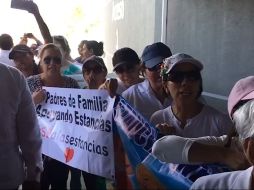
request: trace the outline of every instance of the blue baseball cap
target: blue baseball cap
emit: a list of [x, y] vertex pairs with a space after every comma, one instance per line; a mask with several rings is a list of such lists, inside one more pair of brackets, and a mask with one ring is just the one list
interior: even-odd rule
[[146, 68], [151, 68], [157, 65], [158, 64], [162, 63], [164, 59], [171, 56], [172, 54], [170, 49], [168, 46], [161, 42], [157, 42], [155, 43], [154, 43], [145, 47], [142, 54], [141, 59], [144, 64]]

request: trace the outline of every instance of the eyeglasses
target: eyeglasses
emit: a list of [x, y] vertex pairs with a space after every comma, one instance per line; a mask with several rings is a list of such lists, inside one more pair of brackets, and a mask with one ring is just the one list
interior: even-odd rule
[[161, 65], [163, 64], [159, 64], [155, 65], [155, 66], [151, 68], [146, 68], [151, 72], [156, 72], [161, 70]]
[[186, 72], [178, 71], [174, 71], [176, 72], [172, 72], [167, 75], [164, 75], [163, 78], [164, 81], [169, 81], [177, 83], [181, 83], [185, 78], [188, 81], [197, 81], [201, 79], [201, 75], [199, 71], [190, 71]]
[[53, 57], [47, 56], [49, 57], [45, 57], [43, 60], [46, 65], [48, 65], [52, 62], [51, 61], [53, 61], [53, 63], [57, 64], [61, 64], [61, 60], [63, 60], [59, 57]]
[[119, 74], [126, 72], [126, 73], [130, 73], [134, 71], [135, 67], [135, 65], [131, 64], [123, 64], [125, 65], [118, 66], [115, 70], [116, 73]]

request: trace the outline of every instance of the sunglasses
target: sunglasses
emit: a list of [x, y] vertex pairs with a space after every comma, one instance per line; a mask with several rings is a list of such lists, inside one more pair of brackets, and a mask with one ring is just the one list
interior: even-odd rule
[[131, 64], [124, 64], [126, 65], [117, 66], [119, 67], [115, 68], [115, 72], [119, 74], [126, 72], [126, 73], [130, 73], [134, 71], [135, 67], [135, 65]]
[[179, 71], [175, 71], [163, 76], [163, 81], [169, 81], [177, 83], [181, 83], [185, 78], [188, 81], [197, 81], [201, 79], [201, 75], [199, 71], [191, 71], [185, 72]]
[[52, 62], [51, 61], [53, 61], [53, 63], [57, 64], [61, 64], [62, 59], [59, 57], [53, 57], [47, 56], [49, 57], [45, 57], [44, 60], [43, 60], [46, 65], [48, 65]]
[[156, 72], [161, 70], [161, 68], [162, 64], [159, 64], [155, 65], [155, 66], [151, 68], [146, 68], [151, 72]]

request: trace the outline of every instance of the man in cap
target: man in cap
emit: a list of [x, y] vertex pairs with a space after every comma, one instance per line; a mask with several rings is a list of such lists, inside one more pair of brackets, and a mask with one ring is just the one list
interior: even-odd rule
[[170, 48], [161, 42], [157, 42], [150, 45], [146, 46], [143, 52], [141, 57], [142, 65], [144, 72], [143, 72], [146, 79], [144, 82], [134, 85], [129, 88], [123, 92], [122, 96], [136, 109], [146, 118], [149, 120], [151, 116], [155, 111], [166, 108], [170, 105], [171, 101], [167, 96], [162, 86], [162, 80], [160, 74], [161, 69], [161, 65], [164, 59], [172, 55]]
[[254, 189], [254, 172], [253, 168], [254, 162], [254, 120], [253, 122], [254, 114], [254, 76], [250, 76], [240, 80], [235, 84], [230, 93], [228, 100], [228, 112], [235, 124], [236, 129], [238, 133], [243, 146], [243, 150], [251, 166], [246, 170], [230, 172], [211, 175], [199, 178], [192, 186], [191, 189]]
[[40, 72], [38, 72], [38, 67], [35, 62], [34, 60], [34, 56], [32, 51], [28, 46], [23, 44], [20, 44], [13, 47], [9, 55], [9, 58], [13, 60], [17, 69], [18, 69], [23, 73], [25, 77], [28, 77], [32, 75], [36, 75]]

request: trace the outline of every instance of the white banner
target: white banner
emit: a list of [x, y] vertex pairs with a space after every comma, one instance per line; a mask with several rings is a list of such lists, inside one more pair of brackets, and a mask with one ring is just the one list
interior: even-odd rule
[[114, 161], [114, 156], [112, 124], [112, 116], [114, 101], [105, 90], [95, 90], [60, 88], [44, 87], [47, 92], [47, 96], [45, 100], [42, 104], [37, 105], [36, 110], [39, 121], [40, 129], [43, 140], [42, 149], [42, 153], [66, 164], [90, 173], [105, 177], [113, 180], [115, 176]]

